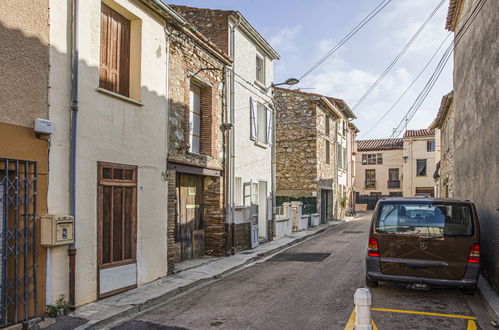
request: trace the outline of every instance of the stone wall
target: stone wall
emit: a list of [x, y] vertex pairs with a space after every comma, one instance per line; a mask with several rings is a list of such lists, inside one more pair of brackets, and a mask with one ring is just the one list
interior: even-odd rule
[[454, 150], [453, 142], [454, 120], [452, 105], [448, 111], [447, 116], [445, 121], [442, 125], [440, 130], [441, 138], [441, 151], [440, 168], [439, 189], [441, 197], [453, 197], [453, 176], [454, 160], [453, 156]]
[[236, 253], [241, 251], [246, 250], [251, 248], [251, 224], [252, 223], [248, 222], [246, 223], [234, 224], [234, 252]]
[[[168, 161], [196, 167], [223, 170], [224, 135], [221, 126], [223, 122], [224, 92], [224, 65], [196, 42], [189, 38], [179, 30], [169, 25], [170, 40], [169, 55], [169, 138]], [[207, 176], [204, 179], [203, 205], [205, 220], [205, 250], [207, 254], [224, 255], [226, 231], [225, 226], [224, 189], [223, 178]], [[175, 221], [177, 217], [177, 171], [168, 170], [168, 274], [172, 273], [174, 269], [174, 263], [179, 260], [179, 253], [175, 237]], [[201, 123], [200, 154], [189, 152], [189, 123], [190, 87], [192, 83], [201, 88], [200, 100], [201, 108]]]
[[316, 115], [316, 107], [319, 97], [310, 97], [291, 91], [284, 90], [276, 88], [274, 97], [276, 105], [276, 121], [275, 125], [276, 141], [276, 159], [277, 195], [296, 197], [311, 197], [313, 192], [317, 190], [317, 140]]
[[[481, 244], [482, 272], [499, 294], [499, 223], [498, 219], [499, 193], [499, 132], [498, 128], [499, 118], [499, 81], [496, 76], [499, 69], [498, 55], [499, 51], [499, 1], [487, 1], [469, 27], [463, 27], [468, 18], [461, 17], [455, 33], [463, 34], [454, 50], [454, 105], [455, 127], [453, 134], [454, 147], [453, 192], [454, 197], [467, 198], [475, 202], [480, 220], [482, 237]], [[477, 1], [464, 1], [462, 13], [471, 12], [468, 8], [476, 5]]]

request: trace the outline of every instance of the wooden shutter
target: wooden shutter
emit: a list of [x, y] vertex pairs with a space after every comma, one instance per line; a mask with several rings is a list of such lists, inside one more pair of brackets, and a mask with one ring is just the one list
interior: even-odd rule
[[257, 114], [256, 115], [257, 108], [257, 104], [256, 100], [255, 100], [250, 97], [250, 139], [256, 141], [257, 137], [257, 124], [256, 120]]
[[267, 144], [270, 146], [272, 146], [273, 134], [273, 120], [272, 111], [268, 108], [266, 108], [267, 120]]
[[130, 41], [130, 21], [106, 5], [102, 3], [101, 12], [101, 33], [100, 66], [99, 86], [111, 91], [129, 97], [129, 91]]

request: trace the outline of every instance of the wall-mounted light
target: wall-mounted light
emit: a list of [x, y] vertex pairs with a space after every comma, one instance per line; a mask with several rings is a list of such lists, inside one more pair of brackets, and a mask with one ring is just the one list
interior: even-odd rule
[[404, 163], [406, 163], [408, 158], [410, 157], [406, 156], [403, 156]]

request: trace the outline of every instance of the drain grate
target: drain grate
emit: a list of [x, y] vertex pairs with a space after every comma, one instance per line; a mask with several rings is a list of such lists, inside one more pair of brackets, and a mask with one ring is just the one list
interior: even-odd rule
[[345, 231], [341, 233], [346, 234], [360, 234], [365, 232], [359, 231]]
[[321, 262], [326, 258], [332, 253], [281, 253], [267, 260], [267, 261], [272, 262], [290, 262], [294, 261], [301, 262]]

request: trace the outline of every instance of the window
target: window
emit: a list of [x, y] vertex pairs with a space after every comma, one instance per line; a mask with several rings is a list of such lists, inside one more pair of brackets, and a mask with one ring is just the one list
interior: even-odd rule
[[101, 12], [101, 28], [100, 51], [100, 64], [99, 87], [124, 96], [129, 97], [130, 91], [130, 21], [106, 5], [102, 3]]
[[434, 152], [435, 150], [435, 142], [434, 140], [432, 141], [427, 141], [427, 152]]
[[400, 188], [399, 169], [397, 168], [391, 168], [393, 169], [389, 169], [388, 178], [388, 188]]
[[372, 189], [376, 188], [376, 177], [375, 170], [373, 169], [368, 169], [370, 170], [365, 170], [365, 187], [368, 189]]
[[427, 164], [426, 159], [418, 159], [417, 162], [417, 170], [416, 175], [419, 176], [426, 176], [426, 170]]
[[330, 141], [328, 140], [326, 140], [325, 147], [326, 164], [330, 164]]
[[251, 189], [251, 198], [252, 204], [256, 204], [255, 205], [259, 204], [259, 190], [258, 183], [252, 182]]
[[397, 192], [389, 192], [389, 197], [403, 197], [403, 193], [399, 191]]
[[343, 169], [345, 169], [346, 171], [348, 164], [347, 153], [347, 149], [346, 147], [342, 147], [343, 153]]
[[434, 188], [432, 187], [416, 187], [416, 190], [415, 195], [418, 196], [434, 197]]
[[200, 153], [201, 122], [201, 88], [193, 84], [192, 83], [190, 87], [189, 100], [190, 98], [189, 107], [189, 151], [193, 153]]
[[365, 165], [372, 165], [381, 164], [383, 163], [382, 158], [382, 154], [380, 153], [378, 154], [363, 154], [362, 157], [362, 164]]
[[242, 182], [242, 178], [240, 177], [235, 177], [234, 188], [234, 202], [236, 206], [243, 205], [243, 195], [242, 188], [243, 190]]
[[272, 111], [266, 107], [262, 104], [250, 98], [250, 139], [261, 143], [270, 146], [272, 145], [273, 135], [273, 124]]
[[325, 120], [325, 133], [328, 137], [330, 134], [330, 116], [326, 115]]
[[342, 153], [341, 146], [338, 142], [338, 144], [336, 144], [336, 158], [337, 166], [341, 168], [342, 164]]
[[133, 166], [99, 163], [98, 168], [98, 212], [99, 244], [99, 265], [111, 265], [131, 263], [135, 261], [136, 249], [136, 211], [137, 167]]
[[257, 54], [256, 57], [256, 80], [261, 83], [264, 84], [265, 82], [264, 61], [263, 57]]

